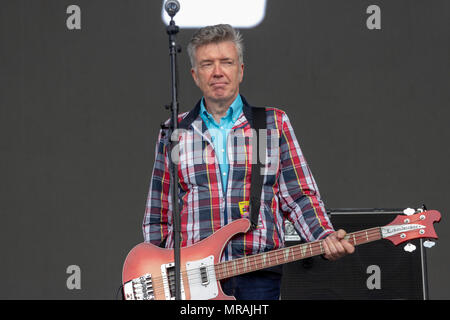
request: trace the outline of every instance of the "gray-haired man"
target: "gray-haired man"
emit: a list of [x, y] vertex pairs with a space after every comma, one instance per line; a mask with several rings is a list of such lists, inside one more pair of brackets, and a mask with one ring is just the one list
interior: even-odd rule
[[[216, 25], [200, 29], [194, 35], [188, 46], [192, 67], [191, 72], [195, 82], [202, 92], [203, 97], [192, 110], [181, 115], [179, 127], [184, 130], [180, 137], [180, 156], [178, 166], [182, 246], [190, 245], [207, 237], [231, 221], [248, 216], [248, 206], [250, 193], [252, 153], [251, 134], [251, 107], [238, 90], [244, 74], [243, 45], [241, 35], [228, 25]], [[354, 251], [354, 247], [344, 239], [345, 230], [335, 231], [328, 218], [315, 181], [302, 153], [287, 115], [281, 109], [265, 107], [268, 136], [267, 153], [277, 154], [276, 164], [271, 163], [276, 169], [264, 176], [258, 227], [250, 232], [233, 237], [224, 248], [222, 260], [232, 260], [245, 256], [270, 251], [284, 246], [284, 220], [289, 219], [305, 242], [326, 238], [323, 244], [324, 258], [333, 260]], [[167, 151], [169, 142], [167, 135], [160, 134], [157, 146], [156, 158], [143, 226], [145, 241], [171, 248], [173, 243], [170, 185]], [[281, 268], [247, 273], [222, 282], [224, 293], [240, 299], [278, 299], [280, 295]], [[192, 149], [192, 136], [200, 136], [205, 143], [200, 144], [208, 156], [202, 161], [198, 161], [196, 154]], [[277, 143], [269, 144], [274, 135]], [[244, 162], [231, 160], [244, 159]]]

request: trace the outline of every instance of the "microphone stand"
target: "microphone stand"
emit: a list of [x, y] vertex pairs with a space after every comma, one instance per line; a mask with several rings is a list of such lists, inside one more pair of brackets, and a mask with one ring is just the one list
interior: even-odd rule
[[[178, 190], [178, 165], [173, 161], [171, 152], [169, 152], [170, 172], [171, 176], [172, 206], [173, 228], [174, 236], [174, 256], [175, 278], [175, 300], [181, 300], [180, 261], [180, 240], [181, 226], [179, 209]], [[167, 27], [167, 33], [169, 36], [169, 48], [171, 72], [172, 98], [171, 104], [165, 108], [171, 110], [171, 120], [169, 126], [170, 151], [172, 151], [178, 142], [178, 134], [177, 134], [176, 141], [172, 136], [173, 132], [177, 133], [178, 126], [178, 106], [177, 83], [177, 69], [176, 56], [177, 52], [181, 52], [181, 48], [177, 46], [175, 41], [176, 35], [179, 31], [179, 27], [175, 23], [172, 16], [170, 23]], [[171, 291], [170, 284], [170, 276], [169, 279], [169, 291]]]

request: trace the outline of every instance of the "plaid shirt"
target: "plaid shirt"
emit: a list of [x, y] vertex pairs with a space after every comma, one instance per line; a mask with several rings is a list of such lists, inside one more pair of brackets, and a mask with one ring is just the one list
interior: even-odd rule
[[[233, 126], [228, 142], [229, 174], [227, 192], [223, 194], [222, 181], [211, 137], [204, 122], [199, 115], [200, 101], [192, 111], [179, 115], [179, 142], [176, 151], [171, 153], [172, 159], [178, 160], [179, 196], [181, 223], [181, 246], [191, 245], [207, 237], [231, 221], [245, 217], [250, 194], [252, 149], [251, 108], [241, 95], [244, 104], [243, 111]], [[302, 153], [287, 115], [282, 110], [274, 108], [265, 108], [267, 123], [267, 141], [264, 184], [262, 190], [259, 217], [259, 225], [255, 230], [234, 236], [226, 247], [222, 260], [228, 260], [276, 249], [284, 246], [284, 220], [288, 218], [304, 241], [312, 241], [323, 238], [334, 231], [333, 227], [327, 215], [315, 181]], [[169, 159], [169, 138], [167, 129], [162, 129], [159, 134], [155, 152], [155, 161], [143, 224], [144, 241], [169, 248], [173, 247], [173, 235]]]

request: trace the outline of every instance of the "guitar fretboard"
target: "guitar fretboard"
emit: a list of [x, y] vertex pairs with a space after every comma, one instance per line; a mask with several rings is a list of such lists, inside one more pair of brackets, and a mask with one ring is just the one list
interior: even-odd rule
[[[325, 253], [323, 246], [323, 240], [322, 240], [296, 245], [259, 254], [245, 257], [221, 263], [215, 265], [216, 276], [217, 280], [220, 280], [239, 275], [291, 262], [323, 254]], [[346, 239], [355, 246], [375, 241], [382, 238], [380, 227], [373, 228], [347, 234], [345, 238]]]

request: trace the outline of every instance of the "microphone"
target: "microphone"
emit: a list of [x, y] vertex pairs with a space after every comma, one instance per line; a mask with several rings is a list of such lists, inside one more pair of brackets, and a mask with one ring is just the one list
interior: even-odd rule
[[179, 10], [180, 9], [180, 5], [178, 1], [176, 0], [167, 0], [165, 4], [165, 10], [170, 17], [173, 18]]

